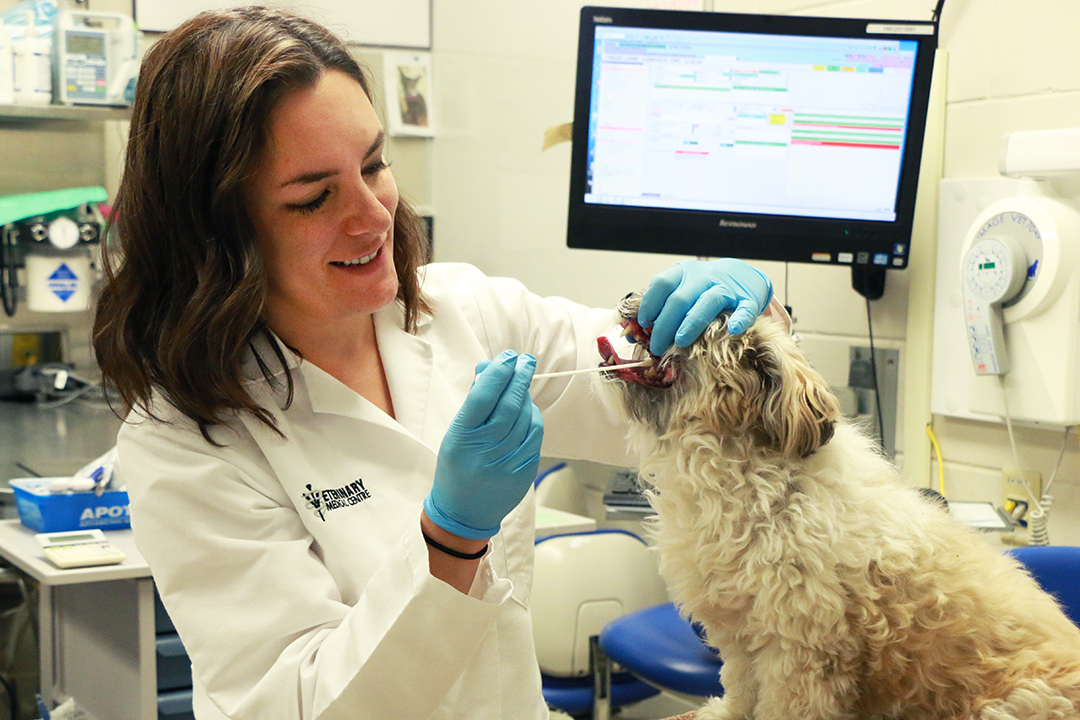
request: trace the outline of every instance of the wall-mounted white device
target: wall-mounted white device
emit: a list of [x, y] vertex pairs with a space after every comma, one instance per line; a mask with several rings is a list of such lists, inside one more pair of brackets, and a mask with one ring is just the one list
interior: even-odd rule
[[130, 105], [129, 85], [133, 84], [137, 66], [137, 51], [138, 31], [131, 17], [121, 14], [66, 11], [59, 13], [53, 43], [53, 87], [56, 102], [64, 104]]
[[95, 186], [0, 197], [0, 295], [4, 311], [9, 317], [16, 314], [22, 284], [25, 288], [27, 308], [37, 312], [80, 312], [90, 308], [93, 281], [92, 252], [99, 242], [104, 220], [96, 204], [107, 200], [106, 189]]
[[1014, 419], [1058, 425], [1080, 425], [1080, 216], [1077, 203], [1058, 197], [1048, 183], [1027, 179], [1015, 181], [1015, 194], [988, 204], [972, 222], [961, 245], [952, 276], [961, 285], [963, 326], [971, 359], [966, 403], [973, 413], [1002, 417], [1008, 401], [1008, 414]]
[[[1008, 359], [1003, 337], [1002, 303], [1013, 300], [1023, 286], [1027, 273], [1026, 255], [1017, 240], [1005, 232], [976, 241], [968, 250], [962, 262], [962, 284], [967, 337], [975, 374], [1003, 374], [1008, 371]], [[994, 226], [1025, 226], [1028, 232], [1034, 231], [1026, 217], [1012, 213], [996, 217], [991, 221]], [[991, 227], [983, 226], [981, 233], [989, 231]]]
[[1005, 177], [1042, 179], [1077, 173], [1080, 169], [1080, 129], [1059, 129], [1054, 130], [1015, 132], [1005, 134], [1002, 139], [999, 161], [999, 172]]

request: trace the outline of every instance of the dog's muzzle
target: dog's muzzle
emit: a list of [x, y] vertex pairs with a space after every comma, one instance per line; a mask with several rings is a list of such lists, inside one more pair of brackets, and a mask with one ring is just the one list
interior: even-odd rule
[[622, 329], [622, 335], [630, 344], [632, 356], [628, 358], [622, 358], [615, 350], [609, 338], [605, 336], [597, 338], [598, 350], [603, 360], [603, 366], [614, 366], [652, 360], [652, 365], [614, 370], [602, 374], [626, 382], [661, 388], [668, 388], [674, 383], [676, 375], [675, 363], [652, 354], [648, 349], [651, 330], [640, 325], [635, 318], [624, 318], [619, 323]]

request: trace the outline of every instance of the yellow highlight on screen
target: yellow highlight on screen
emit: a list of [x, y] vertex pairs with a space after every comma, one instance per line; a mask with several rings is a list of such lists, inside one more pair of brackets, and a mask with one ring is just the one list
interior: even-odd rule
[[785, 125], [787, 117], [785, 114], [769, 114], [769, 123], [772, 125]]

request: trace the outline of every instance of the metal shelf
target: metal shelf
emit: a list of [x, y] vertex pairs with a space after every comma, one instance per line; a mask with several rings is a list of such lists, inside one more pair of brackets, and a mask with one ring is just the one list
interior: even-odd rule
[[18, 121], [22, 120], [35, 121], [78, 121], [89, 122], [111, 120], [126, 120], [130, 118], [130, 107], [98, 106], [58, 105], [0, 105], [0, 123], [11, 120]]

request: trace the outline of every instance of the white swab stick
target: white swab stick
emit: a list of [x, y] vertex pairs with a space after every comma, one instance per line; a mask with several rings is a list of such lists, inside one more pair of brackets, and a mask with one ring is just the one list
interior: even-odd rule
[[577, 375], [586, 373], [601, 372], [640, 367], [648, 366], [652, 364], [651, 359], [633, 363], [593, 367], [569, 371], [565, 371], [537, 374], [533, 376], [533, 380], [547, 378]]

